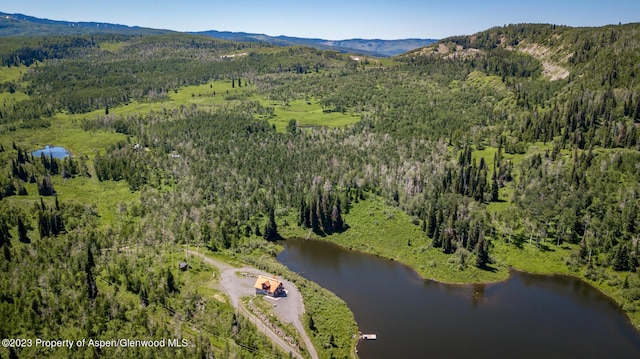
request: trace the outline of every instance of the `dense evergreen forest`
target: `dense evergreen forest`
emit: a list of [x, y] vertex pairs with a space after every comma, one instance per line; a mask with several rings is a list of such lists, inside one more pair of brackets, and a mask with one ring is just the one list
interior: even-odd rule
[[[116, 35], [0, 39], [1, 82], [0, 133], [0, 247], [0, 315], [7, 320], [0, 328], [2, 338], [38, 335], [107, 338], [117, 336], [189, 337], [197, 346], [166, 351], [127, 351], [127, 356], [154, 357], [248, 357], [283, 356], [250, 324], [237, 318], [231, 306], [194, 287], [211, 270], [202, 265], [189, 274], [178, 274], [174, 265], [184, 246], [198, 247], [259, 266], [271, 266], [278, 247], [271, 242], [287, 235], [312, 235], [350, 246], [346, 234], [358, 230], [361, 219], [350, 213], [366, 202], [381, 199], [387, 209], [399, 209], [409, 218], [404, 225], [421, 228], [419, 238], [388, 239], [380, 249], [373, 244], [361, 249], [377, 253], [383, 248], [422, 247], [415, 258], [394, 257], [415, 266], [425, 276], [435, 267], [447, 271], [446, 280], [494, 280], [507, 275], [509, 265], [528, 270], [527, 255], [546, 259], [544, 271], [572, 274], [590, 281], [618, 301], [637, 326], [640, 321], [639, 231], [640, 189], [640, 43], [637, 24], [591, 28], [522, 24], [490, 29], [472, 36], [454, 37], [392, 59], [359, 57], [302, 47], [277, 48], [257, 43], [236, 43], [182, 34], [144, 36]], [[332, 342], [319, 354], [326, 358], [351, 356], [350, 333], [335, 332], [331, 322], [318, 319], [326, 308], [316, 303], [307, 319], [319, 343]], [[359, 121], [342, 127], [311, 121], [304, 114], [282, 118], [284, 109], [316, 104], [322, 108], [320, 116], [356, 115]], [[34, 157], [30, 152], [47, 143], [63, 144], [73, 150], [70, 158]], [[120, 349], [86, 349], [75, 356], [117, 356]], [[27, 357], [43, 353], [28, 348], [0, 351], [1, 356]], [[65, 131], [70, 137], [51, 137]], [[187, 99], [177, 106], [179, 95]], [[365, 234], [384, 238], [384, 233]]]

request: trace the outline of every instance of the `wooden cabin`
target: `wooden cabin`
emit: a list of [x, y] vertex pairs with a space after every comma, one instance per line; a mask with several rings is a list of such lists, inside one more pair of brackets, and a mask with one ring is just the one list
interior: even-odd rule
[[274, 297], [278, 297], [284, 295], [284, 288], [282, 282], [277, 279], [278, 278], [259, 275], [253, 287], [256, 289], [256, 294], [260, 294], [267, 295]]

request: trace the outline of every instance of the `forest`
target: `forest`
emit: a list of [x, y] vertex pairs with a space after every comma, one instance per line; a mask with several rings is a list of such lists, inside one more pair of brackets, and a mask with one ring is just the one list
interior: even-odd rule
[[[456, 36], [388, 60], [301, 47], [279, 47], [257, 43], [238, 43], [185, 34], [65, 36], [34, 38], [0, 38], [0, 180], [0, 315], [7, 320], [0, 328], [2, 338], [36, 336], [110, 338], [116, 335], [187, 338], [197, 345], [156, 352], [148, 347], [125, 352], [128, 357], [286, 357], [261, 334], [204, 284], [215, 271], [200, 262], [189, 273], [179, 273], [175, 265], [187, 248], [203, 249], [220, 258], [275, 270], [302, 286], [309, 313], [305, 318], [322, 358], [353, 356], [353, 318], [342, 301], [334, 296], [324, 302], [312, 299], [322, 289], [277, 264], [278, 239], [311, 236], [408, 263], [423, 276], [449, 282], [479, 282], [506, 279], [510, 266], [531, 272], [567, 274], [584, 279], [617, 301], [636, 326], [640, 325], [640, 276], [639, 272], [640, 192], [640, 49], [637, 24], [589, 28], [522, 24], [494, 28], [471, 36]], [[359, 242], [351, 235], [364, 230], [363, 206], [381, 202], [387, 221], [399, 221], [397, 235], [372, 231], [363, 234], [384, 240]], [[63, 159], [30, 153], [48, 143], [65, 146], [73, 155]], [[86, 348], [72, 353], [76, 357], [122, 356], [123, 350]], [[29, 357], [42, 354], [34, 348], [0, 349], [1, 357]]]

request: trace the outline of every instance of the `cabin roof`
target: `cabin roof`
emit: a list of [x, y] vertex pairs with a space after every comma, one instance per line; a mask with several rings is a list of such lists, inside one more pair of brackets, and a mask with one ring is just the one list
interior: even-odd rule
[[259, 275], [254, 285], [255, 290], [256, 289], [265, 289], [270, 293], [274, 293], [277, 288], [283, 283], [276, 278], [262, 275]]

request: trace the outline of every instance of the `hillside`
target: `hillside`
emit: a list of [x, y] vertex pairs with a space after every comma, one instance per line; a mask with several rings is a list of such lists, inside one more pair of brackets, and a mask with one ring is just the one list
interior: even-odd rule
[[[257, 42], [279, 46], [308, 46], [324, 50], [336, 50], [342, 52], [349, 52], [363, 55], [384, 57], [393, 56], [432, 43], [437, 40], [425, 39], [377, 40], [355, 39], [334, 41], [319, 39], [282, 36], [272, 36], [240, 32], [212, 31], [193, 32], [190, 34], [209, 36], [215, 38], [243, 42]], [[168, 30], [134, 27], [116, 24], [96, 22], [76, 22], [60, 21], [38, 18], [21, 14], [9, 14], [0, 12], [0, 37], [15, 36], [38, 36], [71, 35], [117, 34], [128, 35], [146, 35], [163, 34], [173, 32]]]
[[[472, 35], [446, 38], [432, 45], [411, 51], [401, 56], [404, 58], [428, 56], [436, 56], [446, 58], [474, 57], [497, 52], [501, 49], [530, 55], [541, 63], [542, 75], [552, 81], [567, 78], [571, 73], [574, 81], [578, 78], [593, 77], [594, 72], [608, 72], [601, 75], [612, 79], [623, 78], [627, 79], [635, 77], [637, 54], [640, 43], [637, 38], [639, 24], [629, 24], [596, 28], [580, 28], [543, 24], [519, 24], [503, 27], [497, 27]], [[621, 70], [629, 72], [624, 74], [616, 73]], [[614, 66], [610, 69], [604, 69], [608, 66]], [[613, 57], [618, 57], [616, 62]]]
[[367, 39], [359, 39], [339, 40], [335, 41], [322, 39], [290, 37], [288, 36], [270, 36], [262, 34], [255, 34], [239, 32], [212, 31], [197, 32], [193, 33], [223, 39], [244, 42], [262, 42], [279, 46], [308, 46], [324, 50], [337, 50], [341, 52], [349, 52], [364, 55], [383, 57], [394, 56], [432, 43], [438, 40], [430, 39], [409, 39], [389, 40]]
[[[0, 39], [0, 171], [0, 311], [7, 324], [0, 327], [3, 338], [34, 337], [43, 332], [53, 338], [146, 336], [184, 338], [195, 344], [186, 350], [152, 351], [141, 348], [127, 355], [178, 357], [285, 357], [249, 321], [237, 318], [232, 306], [215, 287], [220, 273], [195, 260], [193, 271], [177, 271], [186, 251], [198, 251], [239, 266], [249, 264], [285, 276], [299, 286], [309, 313], [303, 322], [321, 358], [353, 356], [355, 322], [344, 302], [274, 263], [278, 238], [312, 236], [409, 264], [424, 277], [450, 282], [479, 282], [505, 279], [511, 267], [546, 274], [557, 273], [580, 277], [614, 299], [638, 327], [640, 323], [640, 198], [640, 121], [638, 24], [589, 28], [523, 24], [495, 28], [470, 36], [453, 37], [397, 57], [381, 59], [299, 46], [280, 47], [260, 42], [238, 42], [180, 33], [140, 36], [110, 34]], [[72, 157], [34, 156], [30, 153], [48, 144], [65, 147]], [[2, 350], [1, 357], [42, 355], [34, 349]], [[106, 357], [123, 356], [123, 350], [105, 347], [99, 354]], [[88, 348], [76, 356], [96, 354]]]
[[95, 22], [78, 22], [58, 21], [38, 18], [20, 14], [9, 14], [0, 12], [0, 37], [11, 36], [37, 36], [70, 35], [105, 34], [151, 35], [171, 32], [168, 30], [164, 30], [136, 27], [131, 27], [123, 25]]

